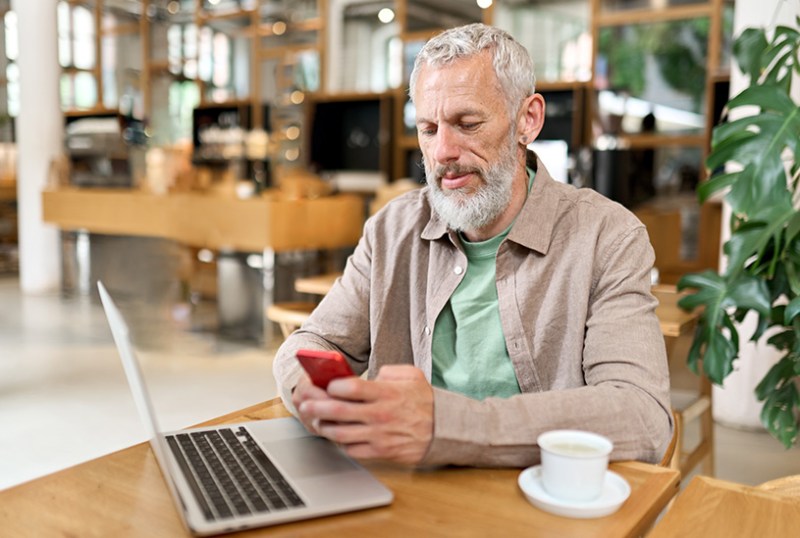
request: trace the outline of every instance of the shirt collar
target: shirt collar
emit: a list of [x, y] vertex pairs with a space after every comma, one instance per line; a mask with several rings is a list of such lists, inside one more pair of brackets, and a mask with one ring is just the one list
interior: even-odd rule
[[[556, 183], [533, 151], [527, 151], [526, 165], [535, 172], [536, 176], [527, 198], [507, 238], [527, 248], [546, 254], [549, 247], [553, 229], [555, 225], [559, 197], [553, 188]], [[421, 235], [422, 239], [431, 240], [437, 240], [445, 235], [452, 234], [451, 241], [457, 244], [455, 233], [451, 231], [432, 209], [430, 219]]]

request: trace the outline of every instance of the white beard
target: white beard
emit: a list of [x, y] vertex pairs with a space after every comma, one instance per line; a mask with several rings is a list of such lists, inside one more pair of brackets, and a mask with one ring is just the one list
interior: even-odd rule
[[[452, 229], [458, 231], [470, 231], [481, 230], [496, 220], [509, 205], [511, 198], [514, 175], [517, 166], [515, 137], [511, 137], [507, 150], [500, 155], [498, 162], [487, 169], [457, 165], [443, 165], [431, 170], [426, 160], [424, 163], [429, 191], [429, 199], [436, 213]], [[460, 189], [444, 191], [441, 186], [441, 179], [447, 172], [464, 173], [475, 173], [483, 180], [473, 193]]]

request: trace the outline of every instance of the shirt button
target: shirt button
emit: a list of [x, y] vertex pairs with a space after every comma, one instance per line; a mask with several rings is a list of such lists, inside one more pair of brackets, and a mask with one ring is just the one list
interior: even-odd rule
[[454, 268], [454, 272], [457, 276], [458, 275], [462, 274], [463, 270], [464, 269], [460, 266], [455, 266]]
[[431, 334], [431, 330], [429, 326], [425, 326], [424, 331], [424, 332], [426, 335], [430, 335]]

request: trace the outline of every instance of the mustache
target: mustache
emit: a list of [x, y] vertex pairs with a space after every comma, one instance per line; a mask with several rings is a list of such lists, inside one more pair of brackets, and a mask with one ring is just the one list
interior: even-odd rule
[[478, 175], [482, 177], [484, 176], [484, 170], [479, 167], [466, 165], [455, 163], [437, 166], [433, 171], [433, 175], [436, 180], [440, 180], [445, 175], [450, 174], [459, 175], [470, 174], [470, 173]]

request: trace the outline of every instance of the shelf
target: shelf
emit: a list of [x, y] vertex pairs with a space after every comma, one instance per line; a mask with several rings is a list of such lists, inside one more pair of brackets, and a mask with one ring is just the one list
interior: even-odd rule
[[666, 134], [625, 134], [616, 136], [617, 144], [616, 149], [649, 149], [663, 147], [688, 146], [704, 147], [706, 142], [706, 136], [703, 133], [694, 135], [678, 134], [674, 135]]
[[597, 14], [596, 23], [598, 27], [630, 25], [699, 18], [704, 17], [710, 17], [713, 12], [713, 8], [711, 4], [700, 4], [696, 5], [692, 5], [668, 7], [659, 9], [640, 9], [601, 13]]
[[269, 159], [250, 159], [243, 155], [238, 157], [225, 158], [223, 157], [204, 157], [192, 155], [191, 160], [191, 164], [195, 166], [203, 166], [213, 168], [225, 168], [239, 162], [269, 162]]
[[103, 107], [96, 107], [88, 109], [75, 109], [64, 111], [64, 118], [76, 118], [93, 116], [98, 115], [118, 115], [119, 111], [116, 109], [111, 109]]
[[536, 92], [557, 91], [574, 90], [591, 87], [591, 82], [587, 80], [588, 81], [536, 81]]
[[221, 20], [228, 20], [232, 19], [250, 17], [254, 14], [255, 10], [233, 10], [217, 13], [204, 11], [200, 11], [197, 16], [197, 18], [200, 23], [204, 23]]
[[97, 67], [89, 68], [79, 68], [72, 65], [70, 66], [62, 67], [61, 69], [62, 73], [69, 74], [73, 74], [88, 73], [93, 75], [97, 75], [98, 69]]
[[294, 31], [299, 32], [319, 31], [323, 29], [324, 25], [323, 19], [319, 18], [314, 18], [299, 22], [287, 23], [285, 31], [277, 35], [272, 29], [273, 23], [261, 23], [258, 27], [256, 32], [259, 37], [282, 37]]

